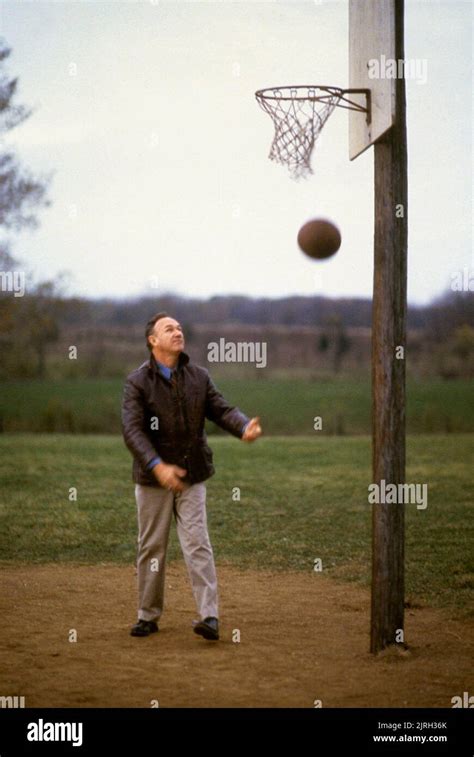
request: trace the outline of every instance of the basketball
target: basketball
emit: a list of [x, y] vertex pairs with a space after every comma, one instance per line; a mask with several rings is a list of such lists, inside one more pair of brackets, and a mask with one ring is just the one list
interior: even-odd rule
[[315, 259], [324, 259], [331, 256], [339, 249], [341, 242], [341, 236], [337, 227], [328, 220], [320, 219], [314, 219], [304, 224], [299, 230], [297, 239], [300, 249], [308, 256]]

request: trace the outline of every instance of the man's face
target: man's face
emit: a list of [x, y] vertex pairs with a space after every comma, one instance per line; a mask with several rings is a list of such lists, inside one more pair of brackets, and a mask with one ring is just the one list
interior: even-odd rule
[[153, 348], [157, 348], [159, 351], [171, 353], [180, 353], [184, 348], [184, 337], [181, 325], [175, 320], [169, 317], [165, 317], [158, 320], [155, 324], [153, 333], [150, 337], [150, 342]]

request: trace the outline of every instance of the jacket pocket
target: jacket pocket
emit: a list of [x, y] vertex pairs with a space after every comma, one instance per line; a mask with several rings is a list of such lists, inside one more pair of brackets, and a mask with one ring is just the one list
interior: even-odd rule
[[211, 476], [215, 472], [213, 464], [213, 454], [211, 449], [206, 445], [200, 445], [193, 448], [187, 458], [187, 468], [190, 480], [196, 483], [204, 480]]

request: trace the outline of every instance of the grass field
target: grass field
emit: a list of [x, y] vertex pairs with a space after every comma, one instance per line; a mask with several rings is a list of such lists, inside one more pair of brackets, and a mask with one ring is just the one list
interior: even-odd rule
[[[322, 433], [326, 435], [370, 434], [370, 383], [359, 379], [313, 380], [300, 378], [290, 379], [254, 379], [228, 379], [216, 382], [219, 388], [230, 402], [236, 404], [249, 415], [259, 414], [262, 418], [266, 434], [287, 435], [313, 434], [313, 418], [321, 415], [323, 422]], [[61, 432], [72, 433], [120, 433], [120, 404], [123, 384], [122, 380], [91, 380], [31, 381], [8, 382], [1, 384], [0, 401], [0, 427], [7, 431]], [[473, 381], [463, 380], [428, 380], [419, 383], [408, 381], [407, 421], [409, 433], [465, 433], [474, 431]], [[209, 433], [217, 428], [210, 424]]]
[[[255, 445], [245, 445], [230, 437], [215, 437], [212, 441], [218, 473], [208, 483], [209, 525], [217, 562], [226, 562], [241, 568], [312, 571], [314, 558], [320, 558], [327, 575], [368, 585], [370, 581], [370, 507], [367, 503], [367, 487], [370, 480], [370, 440], [366, 437], [261, 438]], [[134, 562], [136, 543], [136, 519], [133, 486], [130, 475], [131, 459], [119, 436], [47, 434], [0, 434], [0, 559], [32, 564], [53, 561], [97, 563], [104, 562]], [[428, 483], [428, 506], [425, 511], [407, 504], [407, 601], [449, 607], [467, 615], [473, 598], [473, 512], [472, 473], [474, 458], [474, 435], [421, 435], [408, 438], [407, 482]], [[173, 531], [170, 558], [179, 557], [180, 551]], [[232, 501], [232, 488], [240, 487], [241, 501]], [[69, 500], [69, 487], [77, 487], [77, 502]]]

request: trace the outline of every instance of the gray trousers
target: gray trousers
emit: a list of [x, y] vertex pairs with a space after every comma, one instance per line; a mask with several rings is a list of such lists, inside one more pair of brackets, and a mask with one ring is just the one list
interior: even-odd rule
[[190, 579], [197, 609], [201, 619], [211, 616], [218, 618], [217, 579], [212, 548], [210, 543], [207, 526], [206, 503], [206, 487], [204, 483], [187, 485], [183, 492], [176, 494], [163, 488], [135, 485], [138, 522], [138, 542], [137, 565], [138, 587], [138, 618], [149, 621], [158, 619], [163, 611], [165, 583], [165, 564], [171, 520], [174, 513], [178, 536]]

